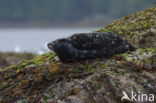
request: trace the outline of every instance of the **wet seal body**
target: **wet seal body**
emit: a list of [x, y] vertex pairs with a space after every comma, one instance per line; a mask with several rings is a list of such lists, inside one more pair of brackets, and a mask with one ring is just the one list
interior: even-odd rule
[[130, 44], [122, 39], [116, 34], [110, 33], [106, 33], [106, 32], [104, 33], [83, 33], [75, 34], [67, 38], [63, 38], [61, 39], [55, 40], [49, 43], [48, 44], [49, 49], [55, 51], [59, 58], [62, 62], [73, 62], [78, 61], [91, 59], [103, 57], [109, 57], [115, 54], [127, 52], [125, 51], [130, 50], [135, 50], [135, 48]]

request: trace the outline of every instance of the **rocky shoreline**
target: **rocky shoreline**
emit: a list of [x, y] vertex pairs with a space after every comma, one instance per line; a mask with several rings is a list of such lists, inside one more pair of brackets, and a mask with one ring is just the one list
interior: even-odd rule
[[2, 68], [17, 64], [18, 64], [23, 61], [25, 60], [29, 60], [35, 57], [37, 55], [30, 53], [25, 53], [27, 52], [21, 53], [7, 52], [0, 52], [0, 68]]
[[[123, 95], [123, 91], [130, 99], [132, 90], [136, 94], [152, 94], [156, 97], [156, 7], [153, 8], [133, 14], [118, 20], [102, 29], [97, 30], [96, 32], [111, 32], [116, 33], [124, 39], [128, 41], [138, 48], [136, 51], [129, 51], [125, 53], [116, 55], [106, 59], [104, 58], [85, 61], [73, 63], [63, 63], [58, 60], [56, 54], [53, 52], [46, 53], [42, 55], [37, 56], [31, 60], [27, 60], [17, 65], [10, 66], [0, 70], [0, 103], [58, 103], [121, 103], [128, 103], [132, 101], [125, 99], [122, 99]], [[133, 101], [134, 102], [138, 103], [138, 101]], [[153, 103], [156, 101], [154, 99]], [[145, 103], [146, 101], [141, 102]]]

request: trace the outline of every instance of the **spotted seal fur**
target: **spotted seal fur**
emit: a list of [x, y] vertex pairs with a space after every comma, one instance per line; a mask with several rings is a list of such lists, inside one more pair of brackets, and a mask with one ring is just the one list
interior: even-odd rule
[[56, 52], [56, 53], [61, 61], [66, 62], [71, 62], [85, 60], [97, 58], [102, 57], [109, 57], [115, 54], [127, 52], [125, 51], [130, 50], [134, 50], [135, 48], [130, 44], [126, 41], [120, 38], [117, 34], [110, 33], [104, 32], [106, 33], [84, 33], [74, 34], [71, 36], [67, 38], [58, 39], [53, 41], [49, 43], [48, 44], [48, 48]]

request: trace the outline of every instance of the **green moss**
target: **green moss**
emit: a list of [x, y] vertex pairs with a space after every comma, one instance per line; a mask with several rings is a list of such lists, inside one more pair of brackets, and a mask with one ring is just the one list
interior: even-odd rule
[[156, 52], [156, 48], [146, 48], [147, 51], [153, 53], [151, 54], [155, 54]]
[[49, 61], [49, 62], [53, 60], [56, 55], [54, 52], [48, 52], [50, 53], [46, 53], [35, 57], [32, 61], [36, 64], [39, 65], [37, 64], [41, 64], [47, 61]]
[[121, 85], [121, 82], [119, 81], [113, 81], [117, 84], [115, 85]]
[[136, 87], [133, 86], [132, 89], [133, 87], [133, 91], [137, 94], [139, 94], [139, 92]]
[[105, 69], [109, 67], [109, 65], [108, 64], [104, 64], [100, 66], [100, 67]]
[[[128, 52], [123, 54], [119, 54], [119, 56], [123, 57], [125, 61], [134, 62], [132, 63], [137, 63], [141, 62], [141, 60], [149, 58], [156, 53], [156, 48], [147, 48], [145, 49], [142, 48], [138, 49], [132, 53], [128, 53]], [[139, 58], [141, 59], [138, 59]]]
[[48, 93], [48, 94], [42, 96], [44, 97], [42, 97], [45, 103], [50, 103], [48, 101], [51, 97], [55, 97], [56, 96], [52, 93]]
[[11, 65], [13, 66], [6, 67], [2, 69], [0, 69], [0, 73], [1, 72], [5, 71], [9, 69], [13, 69], [16, 68], [16, 65]]
[[2, 69], [0, 69], [0, 72], [6, 71], [8, 68], [6, 67]]
[[0, 85], [1, 89], [2, 88], [6, 86], [7, 86], [8, 83], [7, 82], [4, 82], [0, 83]]
[[27, 103], [27, 99], [23, 99], [22, 98], [21, 103]]
[[129, 38], [133, 38], [131, 37], [136, 33], [134, 32], [130, 32], [129, 37]]
[[[29, 68], [31, 66], [35, 66], [35, 67], [45, 64], [47, 62], [51, 62], [55, 59], [53, 58], [57, 55], [53, 52], [48, 52], [50, 53], [44, 53], [46, 54], [36, 56], [35, 58], [31, 60], [27, 60], [19, 64], [18, 64], [16, 68], [17, 68], [17, 73], [21, 72], [23, 68]], [[9, 68], [5, 68], [5, 69], [0, 70], [3, 71], [4, 71], [8, 69]]]
[[[154, 7], [144, 11], [138, 12], [134, 15], [129, 15], [125, 17], [124, 17], [121, 19], [117, 20], [111, 24], [107, 26], [104, 28], [99, 29], [95, 32], [110, 32], [118, 34], [124, 39], [129, 41], [130, 42], [135, 45], [140, 45], [138, 46], [142, 47], [144, 46], [138, 43], [141, 41], [145, 38], [139, 36], [145, 35], [147, 34], [148, 30], [156, 25], [156, 19], [155, 21], [156, 11], [156, 7]], [[156, 41], [156, 40], [150, 41], [150, 40], [147, 42], [151, 42], [150, 44], [145, 47], [153, 47], [154, 45], [154, 43], [153, 42]], [[139, 32], [139, 35], [138, 34]]]
[[49, 96], [43, 96], [43, 98], [45, 102], [46, 103], [48, 103]]
[[152, 60], [148, 60], [148, 63], [152, 63], [154, 61]]
[[113, 75], [116, 73], [113, 71], [107, 71], [108, 74]]
[[74, 68], [73, 72], [75, 73], [79, 73], [79, 69], [75, 68]]
[[90, 73], [91, 72], [97, 71], [97, 69], [95, 68], [90, 68], [85, 71]]

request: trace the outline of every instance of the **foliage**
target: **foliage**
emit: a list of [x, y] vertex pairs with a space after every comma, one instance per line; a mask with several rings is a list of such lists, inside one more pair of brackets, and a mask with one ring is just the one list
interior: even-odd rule
[[142, 9], [148, 8], [152, 6], [153, 0], [0, 0], [0, 20], [18, 21], [31, 20], [38, 20], [42, 19], [53, 20], [78, 20], [85, 17], [90, 16], [99, 15], [103, 15], [119, 17], [124, 16]]

